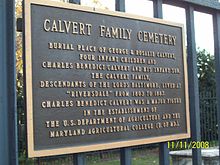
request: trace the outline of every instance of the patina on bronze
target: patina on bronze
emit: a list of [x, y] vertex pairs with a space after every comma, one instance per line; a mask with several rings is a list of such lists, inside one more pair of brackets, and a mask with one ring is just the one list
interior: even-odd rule
[[29, 157], [35, 157], [82, 152], [131, 146], [186, 138], [190, 136], [188, 104], [188, 89], [183, 26], [157, 19], [151, 19], [115, 12], [101, 11], [69, 4], [33, 0], [25, 2], [25, 63], [26, 87], [28, 150]]

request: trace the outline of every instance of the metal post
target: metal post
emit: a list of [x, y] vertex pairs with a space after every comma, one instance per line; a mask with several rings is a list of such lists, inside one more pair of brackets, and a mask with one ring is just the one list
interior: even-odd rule
[[120, 151], [120, 164], [123, 165], [131, 165], [132, 164], [132, 160], [131, 162], [132, 158], [131, 160], [132, 156], [132, 152], [131, 148], [122, 148]]
[[[84, 153], [79, 153], [77, 154], [73, 154], [73, 165], [85, 165], [86, 163], [86, 157]], [[80, 0], [69, 0], [69, 3], [72, 3], [80, 5], [81, 4]]]
[[[167, 143], [160, 143], [159, 146], [159, 161], [160, 165], [169, 165], [170, 163], [169, 155], [169, 151]], [[154, 0], [153, 3], [154, 13], [154, 17], [157, 18], [161, 18], [161, 19], [163, 18], [163, 14], [162, 7], [163, 1], [161, 0]]]
[[69, 3], [79, 4], [79, 6], [81, 2], [80, 1], [80, 0], [69, 0]]
[[161, 18], [162, 19], [163, 18], [162, 5], [163, 4], [162, 0], [154, 0], [153, 3], [154, 13], [154, 17], [157, 18]]
[[[123, 165], [131, 165], [132, 161], [132, 149], [130, 148], [121, 148], [120, 151], [120, 164]], [[126, 12], [125, 11], [125, 0], [115, 0], [115, 7], [116, 11]]]
[[[215, 68], [216, 74], [216, 85], [217, 105], [218, 121], [218, 135], [219, 146], [220, 144], [220, 83], [219, 85], [220, 81], [220, 13], [218, 12], [216, 12], [213, 17], [213, 21], [214, 37], [215, 54], [215, 64], [216, 70]], [[219, 161], [220, 163], [220, 158]], [[220, 153], [219, 154], [220, 156]]]
[[169, 151], [167, 143], [160, 143], [159, 146], [159, 164], [162, 165], [169, 165], [170, 163], [169, 155]]
[[74, 154], [73, 160], [73, 164], [76, 165], [85, 165], [86, 163], [85, 154], [81, 153], [77, 154]]
[[0, 20], [1, 24], [0, 25], [0, 133], [1, 131], [0, 140], [0, 164], [5, 165], [17, 165], [18, 163], [17, 137], [16, 125], [17, 121], [16, 110], [16, 68], [15, 45], [15, 13], [14, 0], [0, 0]]
[[125, 0], [115, 0], [115, 5], [116, 11], [126, 12], [125, 11]]
[[[187, 39], [187, 46], [188, 60], [187, 58], [188, 66], [188, 73], [189, 89], [190, 109], [191, 134], [192, 140], [193, 141], [201, 141], [200, 128], [200, 118], [199, 97], [199, 90], [198, 86], [197, 69], [197, 59], [196, 48], [195, 37], [194, 16], [194, 8], [190, 5], [186, 7], [186, 11]], [[201, 149], [192, 149], [192, 151], [193, 165], [201, 165]]]

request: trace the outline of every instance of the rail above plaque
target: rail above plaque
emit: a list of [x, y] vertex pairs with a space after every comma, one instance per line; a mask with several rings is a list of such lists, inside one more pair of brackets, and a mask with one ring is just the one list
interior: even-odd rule
[[35, 157], [74, 153], [93, 151], [168, 141], [190, 137], [188, 87], [184, 33], [182, 25], [161, 20], [131, 15], [119, 12], [113, 12], [89, 8], [71, 4], [37, 0], [25, 0], [25, 31], [24, 35], [25, 45], [25, 66], [27, 126], [28, 153], [29, 157]]

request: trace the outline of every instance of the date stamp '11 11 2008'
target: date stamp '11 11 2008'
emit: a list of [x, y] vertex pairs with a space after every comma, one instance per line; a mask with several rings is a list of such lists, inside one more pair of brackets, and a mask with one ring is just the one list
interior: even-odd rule
[[190, 142], [186, 141], [172, 141], [167, 143], [169, 149], [195, 149], [197, 148], [206, 149], [210, 147], [210, 145], [208, 141], [188, 141]]

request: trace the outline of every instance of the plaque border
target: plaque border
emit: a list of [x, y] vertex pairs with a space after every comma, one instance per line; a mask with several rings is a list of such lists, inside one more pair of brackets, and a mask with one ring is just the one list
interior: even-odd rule
[[[25, 93], [26, 111], [27, 137], [27, 141], [28, 157], [37, 157], [58, 155], [85, 152], [110, 149], [116, 148], [133, 146], [154, 143], [162, 142], [181, 139], [188, 138], [190, 137], [190, 127], [189, 106], [188, 83], [188, 79], [186, 58], [185, 41], [184, 25], [167, 21], [161, 19], [144, 17], [126, 13], [99, 9], [77, 5], [69, 3], [57, 2], [53, 1], [37, 0], [24, 0], [24, 12], [23, 16], [25, 22], [24, 25], [24, 52], [25, 56], [24, 61]], [[180, 134], [168, 135], [156, 137], [136, 139], [134, 140], [127, 140], [118, 142], [102, 143], [90, 145], [83, 145], [75, 147], [63, 147], [51, 149], [34, 150], [34, 142], [33, 119], [33, 106], [32, 71], [32, 57], [31, 53], [32, 49], [31, 36], [31, 6], [32, 4], [41, 6], [45, 6], [66, 9], [70, 9], [98, 14], [114, 16], [139, 20], [168, 25], [181, 28], [182, 32], [182, 44], [183, 61], [184, 73], [185, 95], [186, 117], [186, 122], [187, 132]]]

